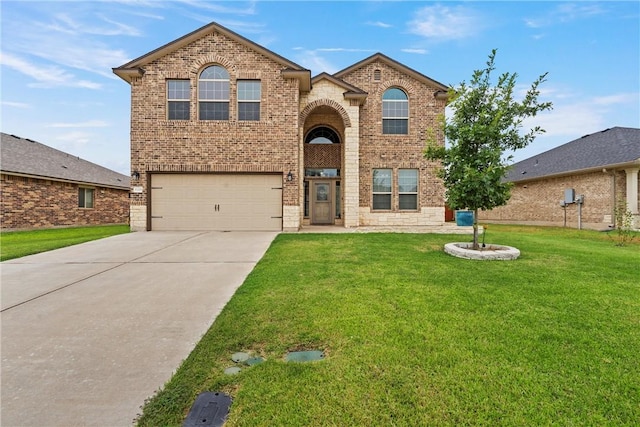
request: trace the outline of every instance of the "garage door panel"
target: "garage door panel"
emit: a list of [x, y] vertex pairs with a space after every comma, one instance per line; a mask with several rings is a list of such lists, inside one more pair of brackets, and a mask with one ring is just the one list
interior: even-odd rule
[[151, 229], [156, 230], [251, 230], [278, 231], [282, 229], [282, 179], [280, 175], [258, 175], [236, 174], [223, 175], [209, 174], [156, 174], [152, 176], [151, 213]]

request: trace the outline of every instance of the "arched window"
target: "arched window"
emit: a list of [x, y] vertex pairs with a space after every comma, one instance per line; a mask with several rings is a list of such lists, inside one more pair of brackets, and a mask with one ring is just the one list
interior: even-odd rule
[[218, 65], [213, 65], [204, 69], [199, 75], [198, 86], [199, 120], [229, 120], [229, 93], [230, 91], [229, 74], [226, 69]]
[[305, 143], [314, 144], [325, 144], [340, 143], [339, 137], [335, 131], [327, 127], [317, 127], [307, 134], [305, 139]]
[[383, 134], [408, 134], [408, 121], [409, 117], [408, 98], [407, 94], [402, 90], [398, 88], [390, 88], [385, 91], [382, 98], [382, 108], [383, 130]]

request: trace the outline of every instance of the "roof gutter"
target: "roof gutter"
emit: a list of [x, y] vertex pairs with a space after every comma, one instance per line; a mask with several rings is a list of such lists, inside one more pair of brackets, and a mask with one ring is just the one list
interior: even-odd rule
[[135, 68], [112, 68], [112, 72], [117, 75], [124, 80], [130, 84], [134, 78], [142, 77], [145, 73], [144, 69], [138, 67]]
[[309, 92], [311, 89], [311, 70], [298, 70], [287, 68], [281, 71], [281, 75], [285, 78], [290, 79], [297, 79], [299, 82], [299, 90], [303, 92]]
[[115, 184], [97, 183], [93, 182], [79, 181], [61, 178], [22, 173], [3, 170], [0, 171], [3, 174], [20, 177], [59, 182], [75, 184], [88, 186], [109, 188], [130, 191], [130, 185], [124, 185], [120, 186]]

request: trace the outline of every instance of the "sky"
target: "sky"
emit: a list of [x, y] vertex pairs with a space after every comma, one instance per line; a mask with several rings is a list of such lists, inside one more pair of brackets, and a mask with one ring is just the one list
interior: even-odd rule
[[0, 76], [1, 90], [0, 131], [32, 139], [129, 176], [130, 86], [111, 72], [118, 67], [213, 21], [308, 69], [314, 76], [322, 72], [335, 73], [379, 51], [443, 84], [454, 87], [470, 80], [474, 70], [483, 69], [492, 49], [498, 49], [495, 74], [517, 73], [518, 93], [524, 93], [539, 75], [548, 72], [539, 100], [553, 102], [554, 109], [525, 122], [527, 128], [538, 125], [547, 131], [529, 146], [512, 154], [516, 162], [588, 134], [617, 126], [640, 128], [640, 1], [535, 1], [461, 1], [338, 1], [248, 1], [146, 0], [58, 1], [0, 0]]

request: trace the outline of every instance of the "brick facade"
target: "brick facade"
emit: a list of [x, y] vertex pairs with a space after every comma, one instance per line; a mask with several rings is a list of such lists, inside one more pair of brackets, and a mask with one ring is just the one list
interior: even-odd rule
[[[142, 191], [131, 196], [131, 228], [142, 230], [149, 227], [149, 198], [151, 175], [158, 172], [205, 173], [231, 172], [238, 173], [281, 173], [283, 177], [283, 229], [296, 229], [309, 220], [304, 217], [304, 168], [341, 168], [342, 224], [347, 227], [377, 224], [384, 215], [382, 222], [388, 225], [405, 225], [398, 207], [396, 187], [391, 212], [363, 215], [362, 211], [371, 205], [372, 168], [393, 168], [394, 184], [397, 188], [396, 174], [399, 168], [419, 169], [419, 199], [417, 211], [406, 213], [419, 222], [444, 222], [444, 190], [441, 182], [435, 175], [435, 164], [424, 160], [423, 155], [427, 128], [435, 126], [438, 115], [444, 113], [445, 101], [434, 96], [444, 88], [402, 72], [403, 66], [387, 61], [364, 63], [361, 68], [350, 71], [338, 79], [320, 79], [305, 88], [303, 81], [286, 74], [294, 64], [215, 24], [211, 24], [160, 49], [113, 71], [131, 84], [131, 169], [140, 173], [140, 179], [131, 185], [142, 187]], [[203, 68], [213, 64], [222, 65], [230, 74], [229, 120], [198, 120], [198, 77]], [[409, 94], [410, 114], [408, 135], [382, 135], [382, 93], [388, 87], [400, 87]], [[257, 79], [261, 82], [260, 121], [237, 121], [237, 83], [239, 79]], [[166, 79], [185, 79], [190, 81], [190, 120], [167, 120]], [[339, 135], [341, 142], [335, 146], [304, 147], [306, 133], [319, 126], [331, 128]], [[361, 90], [366, 99], [345, 96], [346, 90], [343, 81]], [[371, 81], [375, 69], [381, 71], [381, 81]], [[293, 170], [295, 179], [288, 181], [286, 175]], [[309, 70], [298, 69], [302, 74]]]
[[87, 209], [78, 207], [78, 184], [49, 180], [18, 176], [2, 173], [1, 178], [1, 187], [0, 222], [2, 230], [33, 229], [72, 226], [116, 224], [127, 224], [129, 219], [129, 209], [128, 190], [108, 188], [88, 185], [82, 187], [94, 189], [94, 208]]
[[[576, 197], [584, 194], [584, 202], [581, 207], [581, 226], [585, 228], [604, 230], [612, 228], [614, 220], [614, 208], [618, 199], [625, 199], [626, 175], [623, 170], [602, 172], [602, 171], [542, 179], [519, 183], [512, 188], [510, 200], [507, 205], [492, 210], [479, 213], [479, 221], [560, 226], [565, 225], [565, 208], [561, 207], [560, 203], [563, 199], [565, 189], [574, 189]], [[571, 204], [566, 207], [566, 226], [574, 228], [578, 228], [578, 204]]]
[[[419, 169], [419, 208], [439, 208], [444, 206], [444, 188], [441, 181], [436, 175], [437, 164], [424, 159], [423, 153], [429, 128], [437, 128], [439, 115], [443, 114], [446, 104], [445, 100], [437, 99], [434, 95], [439, 88], [421, 82], [394, 68], [382, 61], [375, 61], [340, 77], [345, 81], [363, 90], [369, 94], [360, 112], [360, 207], [371, 207], [372, 169], [377, 168], [392, 168], [394, 175], [393, 184], [397, 183], [397, 170], [401, 168]], [[384, 91], [394, 86], [405, 91], [409, 98], [409, 133], [405, 135], [386, 135], [382, 133], [382, 98]], [[392, 212], [398, 212], [398, 194], [395, 190], [392, 195]], [[390, 218], [399, 218], [396, 213], [388, 217], [390, 223], [398, 223]], [[374, 74], [379, 75], [379, 80], [375, 80]], [[439, 221], [445, 221], [443, 216]]]

